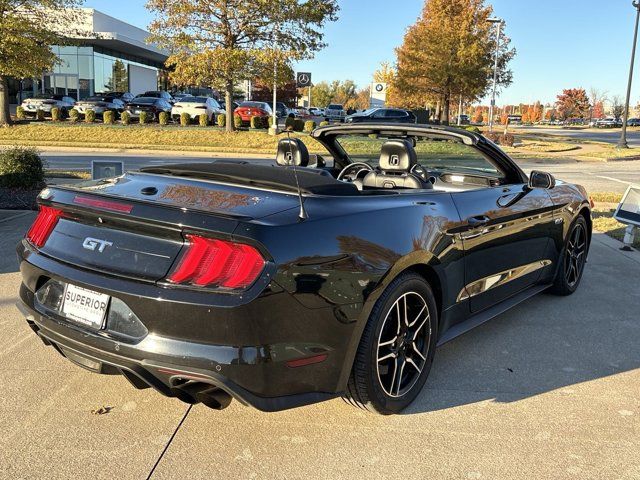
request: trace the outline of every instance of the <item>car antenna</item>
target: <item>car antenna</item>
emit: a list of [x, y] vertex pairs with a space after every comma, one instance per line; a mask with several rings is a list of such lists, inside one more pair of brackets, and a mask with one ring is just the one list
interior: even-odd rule
[[296, 183], [298, 197], [300, 206], [299, 217], [301, 221], [303, 221], [309, 218], [304, 206], [304, 202], [298, 179], [296, 162], [294, 158], [292, 149], [290, 131], [291, 133], [290, 126], [286, 130], [288, 142], [290, 158], [293, 166], [293, 170]]

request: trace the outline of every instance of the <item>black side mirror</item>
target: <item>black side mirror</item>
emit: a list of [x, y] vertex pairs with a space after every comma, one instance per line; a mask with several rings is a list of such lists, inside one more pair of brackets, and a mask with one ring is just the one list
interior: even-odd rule
[[539, 188], [546, 189], [550, 189], [554, 188], [556, 184], [555, 177], [551, 174], [546, 172], [538, 171], [532, 171], [529, 178], [528, 186], [530, 189]]

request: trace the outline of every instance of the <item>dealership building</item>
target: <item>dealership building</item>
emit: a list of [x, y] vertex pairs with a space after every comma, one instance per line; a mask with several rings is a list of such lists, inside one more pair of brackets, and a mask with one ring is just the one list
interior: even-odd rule
[[40, 78], [19, 80], [11, 79], [9, 87], [12, 103], [18, 103], [23, 99], [38, 93], [43, 92], [67, 95], [78, 100], [99, 92], [116, 91], [128, 91], [135, 95], [149, 90], [166, 89], [168, 82], [167, 72], [163, 66], [168, 54], [156, 47], [145, 42], [148, 32], [93, 9], [85, 8], [80, 9], [79, 24], [70, 30], [84, 32], [80, 38], [72, 38], [74, 46], [52, 46], [54, 52], [61, 61], [49, 72], [44, 72]]

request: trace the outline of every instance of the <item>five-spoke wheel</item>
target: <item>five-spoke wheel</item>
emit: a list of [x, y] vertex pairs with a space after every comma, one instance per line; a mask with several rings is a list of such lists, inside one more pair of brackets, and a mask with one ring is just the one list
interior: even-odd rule
[[587, 225], [585, 218], [580, 215], [576, 219], [571, 226], [566, 237], [565, 243], [562, 254], [560, 258], [560, 264], [551, 292], [561, 295], [568, 295], [573, 293], [578, 287], [582, 277], [589, 247], [589, 237]]

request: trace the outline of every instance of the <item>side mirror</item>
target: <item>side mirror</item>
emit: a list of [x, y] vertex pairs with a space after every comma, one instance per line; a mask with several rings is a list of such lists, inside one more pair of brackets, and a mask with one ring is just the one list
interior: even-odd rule
[[528, 187], [531, 189], [537, 188], [546, 189], [550, 189], [554, 188], [556, 184], [555, 177], [551, 174], [546, 172], [538, 171], [532, 171], [529, 178]]

